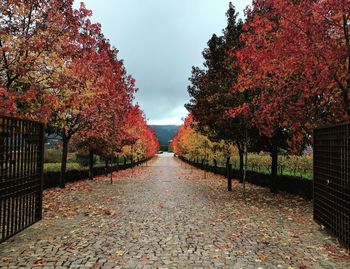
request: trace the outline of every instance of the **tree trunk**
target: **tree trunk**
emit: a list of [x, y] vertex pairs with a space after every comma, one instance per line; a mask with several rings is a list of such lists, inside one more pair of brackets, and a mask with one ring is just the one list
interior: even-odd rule
[[226, 168], [229, 164], [230, 162], [230, 158], [232, 157], [227, 157], [226, 162]]
[[110, 183], [113, 184], [113, 157], [111, 157], [110, 166]]
[[213, 160], [214, 164], [214, 172], [217, 173], [217, 160], [215, 159]]
[[227, 173], [228, 187], [227, 186], [228, 190], [228, 191], [232, 191], [232, 165], [229, 163], [226, 168], [227, 169]]
[[108, 174], [108, 160], [106, 157], [105, 162], [105, 176], [109, 175]]
[[243, 183], [244, 173], [243, 168], [244, 170], [244, 151], [239, 149], [239, 176], [240, 174], [239, 182], [242, 183]]
[[70, 138], [64, 135], [62, 136], [63, 140], [63, 147], [62, 152], [61, 169], [60, 178], [59, 182], [60, 188], [65, 188], [65, 178], [67, 162], [68, 150], [68, 146]]
[[270, 189], [272, 193], [276, 193], [278, 192], [277, 187], [277, 181], [278, 157], [278, 148], [277, 144], [273, 142], [273, 144], [271, 150], [272, 163], [271, 164], [271, 182]]
[[92, 180], [93, 180], [93, 175], [94, 157], [93, 151], [90, 147], [89, 149], [89, 179]]
[[124, 156], [124, 166], [126, 166], [127, 162], [127, 158], [128, 157]]
[[[247, 170], [248, 154], [247, 143], [245, 143], [244, 150], [244, 156], [243, 173], [242, 179], [243, 183], [243, 188], [244, 196], [246, 191], [246, 186]], [[247, 137], [246, 140], [247, 142]]]
[[232, 165], [230, 163], [230, 158], [232, 157], [227, 157], [226, 162], [226, 176], [228, 180], [228, 191], [232, 191]]

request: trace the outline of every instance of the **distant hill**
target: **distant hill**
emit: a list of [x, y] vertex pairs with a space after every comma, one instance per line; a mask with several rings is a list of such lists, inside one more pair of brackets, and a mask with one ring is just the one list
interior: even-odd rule
[[153, 129], [159, 140], [161, 146], [162, 145], [166, 146], [168, 145], [168, 141], [172, 139], [176, 133], [179, 127], [180, 126], [174, 125], [151, 125], [149, 126]]

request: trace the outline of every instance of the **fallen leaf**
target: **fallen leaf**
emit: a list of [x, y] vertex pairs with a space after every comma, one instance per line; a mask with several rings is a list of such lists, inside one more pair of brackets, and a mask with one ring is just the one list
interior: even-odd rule
[[123, 256], [125, 252], [124, 250], [119, 250], [117, 251], [116, 251], [115, 255], [118, 256]]
[[263, 261], [267, 260], [267, 256], [265, 255], [260, 255], [259, 258], [259, 260], [263, 262]]
[[44, 263], [43, 259], [39, 259], [37, 260], [36, 260], [34, 264], [40, 266], [42, 266]]

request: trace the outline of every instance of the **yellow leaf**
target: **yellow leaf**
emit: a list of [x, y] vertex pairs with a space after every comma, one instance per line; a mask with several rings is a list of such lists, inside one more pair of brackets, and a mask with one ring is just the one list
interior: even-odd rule
[[125, 251], [123, 250], [119, 250], [117, 251], [116, 251], [115, 255], [118, 256], [123, 256]]

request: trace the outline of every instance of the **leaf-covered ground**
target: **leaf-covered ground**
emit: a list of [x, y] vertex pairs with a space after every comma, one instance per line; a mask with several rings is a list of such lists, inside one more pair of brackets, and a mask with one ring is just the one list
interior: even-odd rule
[[334, 238], [330, 236], [312, 220], [312, 203], [294, 196], [283, 194], [273, 195], [266, 189], [248, 184], [244, 196], [242, 186], [235, 182], [232, 194], [226, 191], [226, 182], [224, 178], [193, 169], [168, 155], [163, 155], [144, 166], [114, 174], [114, 184], [110, 185], [108, 177], [100, 177], [93, 181], [83, 181], [67, 185], [66, 190], [54, 189], [46, 191], [44, 197], [44, 220], [38, 223], [4, 243], [0, 245], [0, 268], [42, 268], [222, 268], [335, 268], [349, 268], [350, 264], [349, 252], [339, 246]]

